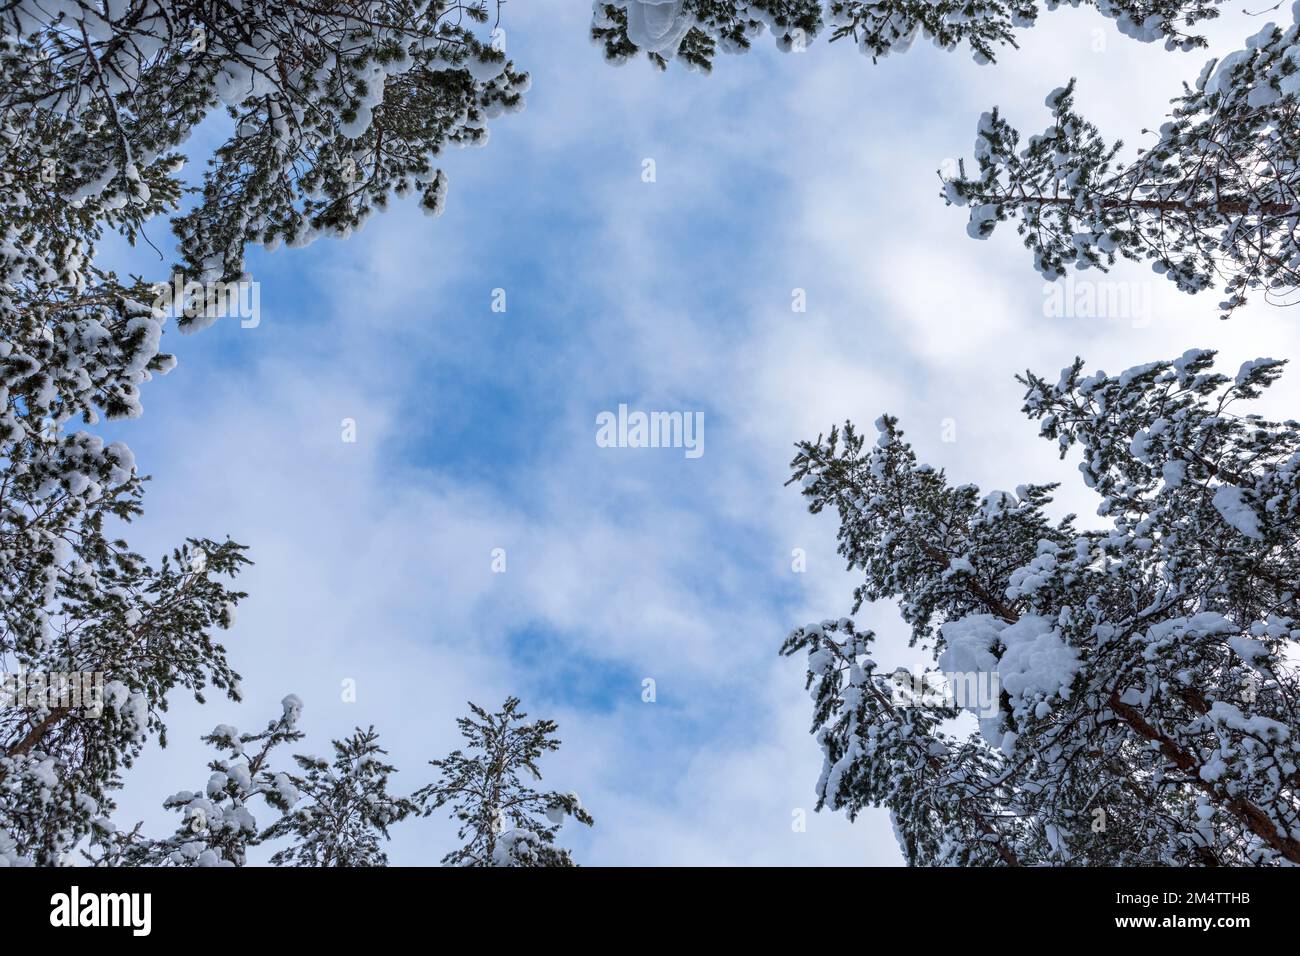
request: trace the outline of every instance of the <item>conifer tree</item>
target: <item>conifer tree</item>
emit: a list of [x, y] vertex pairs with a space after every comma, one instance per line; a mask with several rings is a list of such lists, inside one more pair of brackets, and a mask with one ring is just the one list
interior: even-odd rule
[[111, 823], [101, 823], [93, 837], [98, 853], [86, 855], [99, 866], [244, 866], [248, 848], [264, 841], [254, 815], [258, 798], [274, 809], [286, 814], [301, 797], [289, 774], [273, 770], [270, 761], [275, 748], [298, 741], [304, 735], [296, 728], [303, 704], [295, 695], [287, 695], [282, 702], [283, 714], [256, 734], [241, 733], [230, 725], [219, 725], [202, 740], [226, 755], [209, 763], [210, 778], [199, 791], [182, 790], [165, 799], [163, 806], [178, 811], [183, 818], [172, 836], [157, 840], [141, 835], [139, 825], [126, 833], [119, 833]]
[[1256, 289], [1276, 301], [1291, 301], [1300, 283], [1300, 251], [1296, 230], [1300, 215], [1300, 55], [1300, 3], [1291, 7], [1291, 22], [1280, 26], [1270, 23], [1247, 41], [1245, 48], [1206, 63], [1195, 82], [1174, 100], [1170, 117], [1133, 156], [1124, 151], [1122, 142], [1110, 142], [1076, 111], [1074, 81], [1046, 97], [1053, 121], [1042, 133], [1024, 139], [996, 109], [980, 117], [975, 148], [976, 170], [968, 176], [965, 167], [944, 186], [947, 202], [970, 206], [968, 233], [974, 238], [988, 238], [1000, 221], [1013, 220], [1038, 269], [1050, 281], [1072, 269], [1107, 268], [1121, 258], [1146, 262], [1185, 292], [1194, 293], [1220, 283], [1226, 295], [1219, 305], [1225, 319]]
[[[1218, 305], [1225, 319], [1255, 291], [1276, 302], [1291, 303], [1300, 287], [1300, 247], [1297, 243], [1297, 107], [1300, 102], [1300, 5], [1291, 6], [1288, 23], [1266, 25], [1239, 50], [1210, 61], [1173, 102], [1168, 120], [1132, 154], [1121, 141], [1109, 141], [1075, 109], [1074, 80], [1046, 96], [1053, 122], [1038, 135], [1023, 137], [996, 108], [979, 118], [973, 170], [964, 163], [943, 183], [946, 202], [970, 207], [968, 234], [987, 239], [1000, 221], [1013, 220], [1040, 273], [1052, 281], [1071, 270], [1106, 269], [1122, 258], [1146, 263], [1190, 294], [1218, 285], [1225, 293]], [[675, 57], [691, 69], [710, 71], [717, 52], [743, 53], [760, 34], [770, 30], [782, 50], [801, 49], [829, 26], [831, 41], [850, 37], [872, 59], [908, 49], [919, 35], [948, 50], [966, 44], [979, 61], [992, 61], [1000, 48], [1016, 45], [1016, 31], [1036, 23], [1040, 5], [1033, 1], [899, 0], [872, 3], [855, 0], [596, 0], [591, 35], [611, 62], [621, 63], [641, 52], [662, 69]], [[1217, 0], [1107, 0], [1095, 6], [1128, 36], [1186, 50], [1208, 45], [1195, 26], [1218, 15]]]
[[[1105, 527], [1077, 531], [1073, 517], [1049, 519], [1052, 485], [1022, 485], [1013, 493], [951, 484], [943, 472], [918, 463], [893, 417], [881, 417], [873, 444], [850, 425], [800, 445], [792, 470], [813, 512], [838, 511], [840, 552], [865, 578], [855, 591], [854, 614], [865, 601], [895, 599], [915, 642], [930, 648], [942, 677], [880, 672], [872, 656], [875, 637], [846, 618], [798, 627], [784, 642], [783, 654], [805, 653], [814, 707], [813, 731], [825, 755], [817, 804], [855, 816], [865, 806], [888, 808], [906, 860], [912, 864], [1240, 865], [1300, 862], [1300, 678], [1295, 665], [1300, 633], [1300, 483], [1300, 423], [1269, 421], [1243, 407], [1279, 377], [1282, 361], [1248, 361], [1233, 377], [1213, 372], [1214, 352], [1193, 350], [1177, 359], [1135, 367], [1119, 375], [1085, 374], [1078, 359], [1055, 381], [1026, 372], [1026, 413], [1065, 455], [1077, 450], [1083, 481], [1100, 496]], [[978, 731], [964, 738], [952, 719], [977, 720]]]
[[[445, 146], [486, 142], [486, 120], [521, 106], [528, 79], [473, 28], [490, 20], [490, 8], [483, 1], [373, 0], [345, 5], [256, 0], [233, 4], [162, 0], [133, 0], [110, 8], [85, 0], [54, 4], [24, 0], [6, 6], [0, 58], [7, 80], [0, 92], [7, 185], [29, 197], [53, 199], [44, 217], [80, 220], [100, 209], [136, 228], [147, 213], [175, 203], [179, 188], [176, 150], [203, 119], [218, 109], [229, 113], [235, 129], [206, 173], [198, 205], [177, 220], [185, 280], [239, 280], [246, 243], [301, 245], [322, 234], [347, 235], [396, 195], [417, 192], [428, 212], [440, 211], [446, 181], [432, 162]], [[79, 242], [56, 238], [45, 223], [49, 253], [86, 263], [90, 258]]]
[[[101, 535], [105, 496], [93, 500], [88, 515], [66, 532], [73, 552], [63, 565], [34, 563], [31, 588], [14, 587], [15, 575], [33, 555], [14, 548], [3, 587], [12, 600], [0, 613], [0, 661], [12, 662], [0, 693], [0, 856], [7, 865], [54, 865], [114, 809], [113, 793], [149, 738], [167, 743], [163, 718], [170, 690], [185, 687], [200, 703], [209, 684], [237, 700], [238, 679], [211, 630], [229, 627], [242, 592], [231, 591], [222, 581], [247, 563], [238, 544], [192, 541], [153, 569], [124, 545]], [[72, 497], [63, 487], [43, 500], [64, 507]]]
[[[829, 26], [831, 41], [848, 38], [873, 60], [908, 50], [918, 37], [948, 51], [966, 46], [977, 62], [993, 62], [1001, 48], [1017, 46], [1016, 31], [1034, 26], [1043, 7], [1050, 10], [1065, 4], [1053, 0], [848, 0], [594, 0], [591, 36], [610, 62], [620, 64], [641, 53], [662, 70], [675, 58], [689, 69], [710, 72], [717, 52], [740, 53], [749, 50], [754, 39], [769, 30], [781, 51], [801, 51]], [[1189, 49], [1206, 45], [1205, 39], [1193, 31], [1197, 24], [1218, 16], [1216, 0], [1065, 0], [1071, 6], [1090, 6], [1114, 21], [1123, 34], [1142, 41], [1160, 41], [1169, 49]]]
[[442, 857], [443, 865], [468, 866], [574, 866], [569, 851], [554, 844], [566, 816], [590, 826], [595, 822], [574, 794], [534, 791], [527, 783], [542, 778], [536, 762], [544, 753], [558, 750], [557, 725], [546, 718], [528, 723], [518, 698], [511, 697], [493, 714], [470, 702], [471, 715], [457, 720], [467, 747], [429, 764], [439, 770], [439, 779], [413, 794], [426, 816], [447, 805], [459, 825], [458, 836], [464, 844]]
[[304, 774], [291, 776], [291, 782], [303, 799], [265, 831], [262, 840], [290, 838], [290, 845], [274, 853], [269, 860], [275, 865], [338, 867], [363, 867], [386, 866], [388, 861], [381, 842], [389, 839], [388, 827], [417, 810], [413, 801], [388, 794], [388, 777], [396, 770], [382, 758], [387, 754], [378, 744], [378, 735], [373, 726], [364, 731], [358, 728], [345, 741], [333, 740], [334, 758], [332, 763], [321, 758], [298, 755], [294, 758]]
[[[143, 482], [129, 448], [73, 426], [141, 415], [141, 386], [176, 363], [159, 346], [169, 316], [184, 330], [203, 328], [221, 315], [231, 283], [243, 282], [246, 243], [302, 245], [318, 235], [346, 236], [395, 197], [414, 192], [427, 212], [439, 212], [447, 184], [435, 161], [445, 147], [486, 143], [488, 119], [520, 108], [528, 82], [485, 32], [495, 9], [482, 2], [383, 0], [347, 4], [254, 0], [231, 3], [155, 0], [38, 2], [17, 0], [0, 8], [0, 556], [0, 670], [46, 681], [57, 674], [98, 675], [107, 693], [97, 717], [24, 686], [22, 704], [0, 711], [0, 864], [56, 863], [112, 808], [111, 793], [147, 738], [161, 735], [168, 691], [183, 686], [201, 700], [208, 685], [238, 698], [238, 682], [211, 630], [229, 626], [241, 595], [227, 583], [246, 561], [240, 544], [195, 537], [156, 567], [131, 551], [115, 527], [140, 514]], [[182, 207], [181, 147], [201, 121], [224, 110], [234, 130], [204, 174], [193, 204], [174, 220], [180, 257], [154, 281], [117, 275], [96, 260], [105, 233], [145, 242], [148, 222]]]

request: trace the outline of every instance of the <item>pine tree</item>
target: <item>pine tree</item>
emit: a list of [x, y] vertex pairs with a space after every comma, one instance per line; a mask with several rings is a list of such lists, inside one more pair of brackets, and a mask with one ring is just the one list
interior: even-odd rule
[[1145, 262], [1190, 294], [1222, 282], [1226, 297], [1219, 305], [1225, 318], [1246, 301], [1249, 290], [1263, 290], [1268, 297], [1286, 300], [1300, 287], [1300, 250], [1295, 229], [1300, 218], [1300, 61], [1295, 54], [1300, 37], [1300, 5], [1292, 6], [1292, 23], [1284, 28], [1270, 23], [1248, 40], [1244, 49], [1206, 63], [1195, 83], [1174, 99], [1170, 118], [1133, 159], [1124, 155], [1122, 142], [1110, 143], [1074, 109], [1074, 81], [1046, 97], [1053, 116], [1051, 126], [1025, 141], [996, 109], [981, 116], [974, 150], [979, 173], [967, 176], [965, 166], [944, 186], [947, 202], [970, 206], [969, 235], [986, 239], [1001, 220], [1014, 219], [1038, 270], [1051, 281], [1071, 269], [1107, 268], [1121, 258]]
[[[238, 681], [210, 630], [229, 626], [241, 594], [223, 582], [245, 565], [242, 545], [195, 537], [156, 567], [131, 551], [112, 528], [140, 514], [143, 482], [129, 448], [70, 426], [141, 415], [141, 385], [176, 365], [160, 347], [164, 324], [172, 314], [183, 331], [201, 328], [219, 317], [231, 283], [243, 282], [246, 243], [301, 245], [319, 235], [346, 236], [394, 197], [416, 192], [426, 212], [439, 212], [447, 184], [434, 163], [442, 148], [485, 143], [489, 118], [520, 108], [528, 81], [478, 29], [491, 20], [488, 4], [383, 0], [339, 5], [257, 0], [236, 5], [176, 0], [44, 3], [18, 0], [0, 11], [0, 419], [0, 667], [24, 673], [23, 704], [0, 711], [0, 864], [55, 863], [113, 809], [110, 795], [147, 738], [163, 735], [167, 693], [178, 686], [201, 694], [210, 685], [238, 698]], [[120, 276], [97, 264], [97, 247], [108, 231], [139, 242], [150, 220], [181, 207], [181, 145], [205, 118], [224, 109], [235, 131], [217, 151], [192, 207], [174, 221], [181, 256], [162, 282]], [[105, 687], [103, 711], [96, 717], [26, 685], [88, 674]]]
[[[129, 226], [177, 198], [177, 149], [204, 118], [218, 109], [229, 113], [235, 128], [205, 175], [198, 205], [176, 221], [185, 280], [239, 280], [242, 276], [246, 243], [301, 245], [322, 234], [348, 235], [394, 196], [417, 192], [426, 211], [440, 211], [446, 180], [431, 162], [445, 148], [486, 142], [486, 120], [519, 107], [529, 80], [472, 29], [490, 19], [486, 2], [384, 0], [332, 5], [256, 0], [235, 5], [177, 0], [132, 0], [106, 16], [101, 4], [80, 0], [53, 6], [28, 0], [6, 6], [0, 60], [8, 79], [0, 93], [0, 115], [4, 115], [7, 187], [54, 200], [52, 217], [76, 219], [86, 210], [75, 203], [104, 204]], [[62, 255], [88, 262], [90, 257], [73, 241]], [[46, 231], [51, 247], [62, 243]]]
[[[595, 0], [590, 36], [610, 62], [620, 64], [641, 53], [662, 70], [676, 57], [690, 70], [711, 71], [716, 54], [747, 52], [754, 38], [769, 30], [782, 51], [802, 51], [829, 23], [831, 41], [849, 38], [873, 61], [890, 54], [906, 52], [919, 36], [948, 51], [966, 45], [977, 62], [993, 62], [1000, 48], [1017, 46], [1016, 31], [1034, 26], [1042, 7], [1054, 9], [1062, 4], [1053, 0], [1041, 4], [1034, 0], [755, 0]], [[1190, 31], [1199, 23], [1218, 16], [1216, 0], [1066, 0], [1070, 6], [1092, 6], [1112, 20], [1123, 34], [1145, 42], [1160, 41], [1169, 49], [1189, 49], [1207, 45], [1204, 38]]]
[[458, 836], [464, 844], [442, 857], [443, 865], [470, 866], [574, 866], [568, 850], [555, 846], [555, 838], [567, 815], [589, 826], [595, 822], [574, 794], [540, 793], [527, 785], [527, 779], [541, 780], [537, 760], [546, 752], [558, 750], [557, 724], [545, 719], [526, 723], [527, 714], [519, 710], [520, 700], [510, 696], [495, 714], [469, 702], [472, 715], [457, 720], [468, 747], [429, 763], [439, 771], [439, 779], [413, 794], [426, 816], [447, 805], [459, 823]]
[[[13, 587], [13, 576], [5, 575], [6, 604], [0, 620], [0, 658], [18, 662], [0, 690], [0, 857], [9, 865], [57, 863], [114, 808], [113, 793], [149, 738], [167, 743], [163, 719], [169, 691], [182, 686], [201, 702], [208, 684], [238, 700], [238, 675], [229, 667], [224, 649], [212, 640], [211, 629], [229, 627], [242, 592], [229, 591], [219, 577], [234, 575], [245, 561], [237, 544], [193, 540], [154, 570], [120, 541], [109, 541], [99, 532], [104, 498], [98, 498], [81, 525], [67, 531], [73, 554], [64, 562], [35, 568], [31, 588]], [[63, 489], [44, 500], [67, 502], [71, 497]], [[16, 550], [11, 568], [20, 569], [27, 554]]]
[[[944, 472], [919, 464], [892, 417], [880, 418], [872, 445], [850, 424], [800, 446], [792, 470], [813, 512], [838, 510], [840, 553], [865, 576], [853, 603], [896, 599], [913, 641], [931, 649], [942, 677], [880, 672], [871, 655], [875, 635], [842, 618], [797, 628], [781, 651], [807, 654], [807, 681], [815, 700], [813, 730], [825, 754], [817, 804], [855, 816], [866, 805], [889, 809], [906, 859], [911, 864], [1239, 865], [1300, 862], [1300, 677], [1295, 666], [1300, 620], [1296, 582], [1300, 575], [1300, 422], [1272, 422], [1241, 408], [1277, 379], [1283, 363], [1268, 358], [1246, 363], [1232, 378], [1212, 371], [1214, 352], [1192, 350], [1178, 359], [1141, 365], [1118, 376], [1085, 375], [1078, 359], [1055, 382], [1026, 372], [1026, 413], [1065, 454], [1078, 448], [1083, 481], [1100, 496], [1105, 528], [1078, 532], [1071, 516], [1052, 522], [1045, 513], [1054, 485], [1023, 485], [1013, 493], [950, 485]], [[963, 739], [951, 721], [975, 717], [979, 731]]]
[[373, 726], [364, 731], [359, 728], [344, 741], [332, 741], [335, 755], [333, 764], [319, 757], [295, 756], [304, 776], [291, 776], [291, 782], [304, 799], [264, 832], [263, 840], [290, 838], [291, 845], [272, 854], [271, 863], [278, 866], [364, 867], [385, 866], [389, 863], [380, 843], [389, 839], [388, 827], [416, 811], [414, 802], [388, 794], [388, 776], [396, 770], [381, 758], [387, 753], [380, 746]]
[[205, 786], [197, 792], [180, 791], [164, 800], [164, 806], [182, 813], [182, 820], [173, 835], [156, 841], [141, 835], [139, 825], [127, 833], [120, 833], [108, 822], [101, 823], [93, 837], [98, 852], [86, 856], [99, 866], [244, 866], [248, 848], [264, 841], [253, 812], [258, 798], [282, 813], [288, 813], [301, 797], [289, 774], [271, 769], [271, 753], [280, 746], [298, 741], [304, 735], [296, 728], [303, 704], [295, 695], [287, 695], [282, 702], [283, 713], [258, 734], [242, 734], [230, 725], [219, 725], [202, 740], [227, 755], [208, 764], [212, 772]]

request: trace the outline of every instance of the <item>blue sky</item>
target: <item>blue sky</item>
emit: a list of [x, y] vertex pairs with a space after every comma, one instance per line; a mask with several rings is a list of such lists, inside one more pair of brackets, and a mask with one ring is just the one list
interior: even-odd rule
[[[146, 387], [143, 419], [114, 425], [153, 480], [131, 544], [153, 555], [187, 535], [233, 536], [258, 562], [239, 583], [251, 594], [226, 642], [248, 699], [196, 707], [176, 697], [167, 749], [147, 752], [123, 797], [121, 819], [171, 829], [162, 798], [205, 781], [207, 756], [196, 737], [218, 723], [260, 727], [290, 691], [305, 699], [303, 750], [326, 753], [330, 737], [373, 722], [389, 745], [403, 792], [429, 781], [425, 761], [457, 746], [455, 722], [468, 698], [488, 706], [515, 692], [531, 713], [556, 718], [565, 746], [543, 763], [546, 785], [577, 792], [598, 821], [594, 830], [563, 834], [582, 863], [891, 864], [901, 862], [886, 815], [811, 815], [820, 756], [810, 735], [802, 665], [775, 656], [791, 626], [848, 613], [854, 580], [835, 553], [834, 518], [807, 516], [796, 489], [783, 487], [793, 444], [849, 417], [865, 426], [884, 410], [899, 415], [922, 458], [988, 488], [1062, 479], [1061, 508], [1090, 515], [1096, 503], [1021, 414], [1017, 371], [1055, 371], [1079, 353], [1108, 372], [1203, 346], [1222, 348], [1225, 363], [1296, 354], [1293, 314], [1260, 306], [1220, 324], [1211, 297], [1184, 298], [1143, 268], [1123, 266], [1111, 279], [1141, 284], [1153, 303], [1150, 323], [1045, 316], [1043, 285], [1010, 228], [979, 244], [965, 237], [965, 216], [938, 199], [937, 167], [970, 151], [979, 112], [999, 103], [1022, 129], [1046, 123], [1045, 94], [1078, 75], [1080, 108], [1112, 135], [1132, 140], [1206, 58], [1129, 41], [1091, 11], [1053, 11], [994, 67], [922, 46], [875, 66], [844, 42], [783, 56], [765, 36], [748, 57], [721, 56], [711, 78], [637, 62], [613, 69], [587, 40], [588, 7], [554, 1], [506, 6], [507, 53], [534, 76], [526, 111], [493, 121], [489, 145], [447, 155], [447, 213], [429, 220], [407, 203], [373, 220], [355, 237], [249, 258], [261, 286], [262, 324], [250, 330], [229, 319], [193, 336], [166, 335], [180, 367]], [[597, 448], [595, 417], [618, 406], [705, 413], [705, 455], [692, 461], [675, 449]], [[399, 826], [389, 855], [397, 864], [434, 863], [450, 845], [450, 825], [436, 819]], [[858, 616], [879, 632], [882, 666], [918, 661], [892, 608], [882, 604]], [[1213, 28], [1223, 53], [1263, 23], [1233, 12]], [[1272, 401], [1278, 412], [1294, 416], [1297, 383], [1284, 379]], [[112, 254], [154, 275], [160, 266], [147, 248]], [[491, 549], [506, 549], [507, 572], [491, 573]], [[791, 549], [807, 551], [807, 573], [791, 572]], [[792, 289], [807, 290], [807, 313], [791, 311]], [[357, 442], [340, 441], [342, 419], [357, 421]], [[342, 680], [357, 681], [357, 702], [340, 700]], [[507, 312], [490, 311], [495, 288], [506, 290]], [[809, 811], [806, 833], [790, 827], [797, 809]], [[656, 681], [657, 701], [642, 702], [644, 679]], [[656, 182], [641, 181], [644, 159], [655, 160]], [[196, 164], [211, 136], [192, 141]]]

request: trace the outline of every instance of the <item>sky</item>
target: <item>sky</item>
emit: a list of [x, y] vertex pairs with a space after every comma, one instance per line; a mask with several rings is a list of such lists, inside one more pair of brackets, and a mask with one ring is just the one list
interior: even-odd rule
[[[302, 752], [328, 753], [330, 739], [373, 723], [398, 769], [392, 788], [405, 794], [434, 779], [427, 762], [459, 746], [455, 721], [470, 700], [491, 707], [514, 693], [529, 714], [556, 719], [563, 748], [542, 760], [543, 787], [576, 792], [597, 823], [561, 831], [577, 862], [594, 865], [901, 865], [887, 813], [813, 813], [820, 763], [802, 663], [776, 654], [793, 626], [849, 614], [856, 577], [835, 553], [835, 516], [810, 516], [787, 478], [794, 445], [848, 418], [866, 427], [883, 411], [897, 415], [921, 458], [987, 490], [1061, 480], [1058, 507], [1097, 527], [1096, 500], [1021, 412], [1023, 370], [1054, 374], [1078, 355], [1109, 373], [1199, 347], [1218, 348], [1226, 371], [1249, 359], [1298, 355], [1295, 313], [1260, 303], [1220, 322], [1214, 292], [1189, 298], [1142, 266], [1123, 264], [1103, 279], [1137, 303], [1126, 315], [1061, 314], [1009, 223], [984, 242], [967, 238], [965, 210], [944, 207], [935, 171], [971, 154], [979, 114], [995, 104], [1023, 131], [1047, 125], [1046, 94], [1078, 76], [1077, 107], [1112, 137], [1137, 145], [1208, 56], [1232, 51], [1269, 18], [1230, 11], [1210, 26], [1211, 51], [1175, 53], [1125, 38], [1094, 10], [1050, 11], [992, 66], [924, 45], [874, 64], [845, 41], [783, 55], [765, 35], [747, 56], [719, 55], [712, 76], [636, 61], [614, 68], [587, 39], [590, 10], [584, 3], [537, 0], [504, 7], [507, 54], [533, 76], [525, 111], [492, 121], [489, 144], [447, 154], [448, 208], [435, 220], [402, 203], [349, 239], [249, 256], [261, 297], [261, 322], [251, 329], [230, 318], [194, 335], [165, 334], [179, 368], [144, 387], [144, 417], [107, 428], [130, 444], [150, 482], [131, 546], [155, 558], [189, 535], [248, 544], [255, 565], [237, 581], [249, 595], [224, 643], [243, 680], [244, 702], [171, 700], [168, 748], [148, 747], [119, 802], [119, 826], [140, 819], [159, 836], [176, 824], [162, 799], [204, 785], [210, 754], [197, 738], [220, 723], [260, 730], [289, 692], [304, 699]], [[703, 450], [599, 447], [597, 415], [630, 409], [703, 413]], [[454, 844], [451, 823], [434, 817], [396, 826], [388, 856], [397, 865], [435, 864]], [[881, 601], [856, 616], [877, 632], [881, 667], [923, 664], [893, 606]], [[1300, 380], [1287, 375], [1260, 407], [1267, 414], [1295, 416]], [[110, 250], [110, 260], [154, 274], [163, 266], [148, 247]], [[188, 146], [196, 170], [216, 134], [205, 129]], [[494, 549], [504, 549], [505, 572], [493, 571]]]

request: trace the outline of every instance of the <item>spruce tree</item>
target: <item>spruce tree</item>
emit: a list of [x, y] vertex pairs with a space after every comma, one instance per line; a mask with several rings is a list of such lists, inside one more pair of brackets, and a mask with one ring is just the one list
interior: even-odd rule
[[987, 239], [1000, 221], [1013, 220], [1040, 273], [1051, 281], [1073, 269], [1108, 268], [1120, 258], [1145, 262], [1189, 294], [1220, 284], [1226, 297], [1218, 304], [1225, 319], [1256, 289], [1272, 300], [1289, 301], [1300, 286], [1300, 246], [1297, 241], [1300, 134], [1300, 4], [1294, 4], [1290, 24], [1266, 26], [1246, 41], [1245, 48], [1207, 62], [1193, 84], [1174, 100], [1170, 117], [1135, 154], [1125, 153], [1122, 142], [1110, 142], [1076, 111], [1074, 81], [1046, 97], [1053, 121], [1039, 134], [1025, 138], [995, 109], [980, 118], [975, 148], [976, 172], [965, 168], [943, 186], [947, 202], [970, 206], [968, 234]]
[[[1077, 452], [1082, 480], [1101, 497], [1102, 528], [1076, 530], [1073, 517], [1049, 519], [1052, 485], [1022, 485], [1012, 493], [951, 484], [943, 471], [919, 464], [893, 417], [881, 417], [872, 443], [850, 424], [800, 445], [792, 468], [812, 511], [838, 511], [840, 554], [865, 578], [855, 591], [854, 614], [865, 601], [896, 600], [914, 643], [929, 647], [942, 677], [881, 672], [873, 657], [874, 635], [845, 618], [799, 627], [785, 640], [783, 654], [805, 653], [814, 707], [813, 731], [825, 755], [817, 804], [854, 816], [867, 805], [888, 808], [906, 860], [912, 864], [1238, 865], [1300, 862], [1300, 678], [1295, 663], [1300, 634], [1300, 491], [1300, 422], [1267, 420], [1243, 407], [1277, 379], [1283, 363], [1268, 358], [1246, 363], [1232, 376], [1213, 372], [1214, 352], [1193, 350], [1174, 360], [1140, 365], [1119, 375], [1085, 374], [1078, 359], [1055, 380], [1025, 373], [1025, 412], [1064, 455]], [[963, 737], [957, 717], [975, 720], [978, 730]]]
[[571, 817], [589, 826], [595, 822], [574, 794], [534, 791], [527, 782], [542, 779], [536, 762], [544, 753], [558, 750], [561, 742], [554, 736], [558, 726], [546, 718], [528, 723], [518, 698], [509, 697], [498, 711], [492, 714], [470, 701], [471, 715], [457, 719], [467, 747], [429, 763], [439, 771], [439, 779], [413, 794], [426, 816], [447, 805], [458, 822], [458, 837], [464, 844], [442, 857], [443, 865], [466, 866], [574, 866], [569, 851], [554, 844], [565, 817]]
[[396, 770], [383, 759], [387, 752], [378, 745], [378, 735], [373, 726], [364, 731], [358, 728], [345, 741], [333, 740], [334, 762], [316, 757], [296, 755], [294, 759], [304, 773], [289, 778], [303, 799], [265, 831], [262, 840], [289, 838], [290, 845], [275, 852], [269, 860], [276, 866], [363, 867], [387, 866], [388, 860], [381, 843], [389, 839], [388, 828], [417, 810], [413, 801], [388, 794], [388, 777]]

